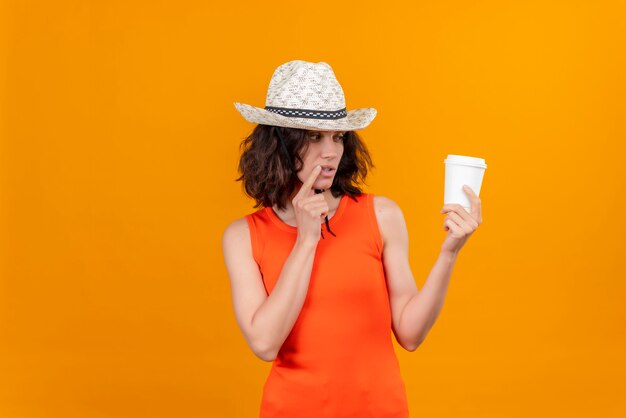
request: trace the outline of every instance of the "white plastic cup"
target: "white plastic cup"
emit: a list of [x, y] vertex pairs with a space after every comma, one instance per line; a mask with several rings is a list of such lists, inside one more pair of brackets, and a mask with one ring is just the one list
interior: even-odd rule
[[475, 157], [449, 154], [444, 161], [445, 169], [444, 205], [451, 204], [461, 204], [469, 214], [471, 208], [471, 204], [468, 196], [463, 189], [464, 184], [468, 185], [478, 197], [479, 196], [485, 171], [487, 167], [484, 159]]

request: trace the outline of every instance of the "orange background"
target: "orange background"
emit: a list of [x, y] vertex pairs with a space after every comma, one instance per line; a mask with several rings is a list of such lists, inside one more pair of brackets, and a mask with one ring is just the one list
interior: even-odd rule
[[488, 165], [481, 193], [484, 221], [460, 253], [441, 315], [422, 346], [410, 354], [395, 343], [413, 417], [626, 417], [626, 320], [624, 256], [626, 181], [623, 158], [626, 134], [624, 1], [290, 2], [124, 1], [5, 1], [0, 2], [0, 182], [0, 416], [4, 418], [80, 417], [257, 417], [262, 385], [271, 365], [255, 357], [237, 326], [221, 250], [221, 234], [229, 222], [254, 210], [235, 179], [239, 143], [253, 128], [233, 107], [234, 100], [263, 107], [270, 77], [277, 66], [292, 59], [330, 62], [345, 92], [348, 110], [375, 106], [380, 114], [362, 134], [376, 163], [366, 191], [390, 197], [402, 206], [409, 229], [411, 266], [421, 289], [442, 244], [444, 159], [448, 153], [483, 157]]

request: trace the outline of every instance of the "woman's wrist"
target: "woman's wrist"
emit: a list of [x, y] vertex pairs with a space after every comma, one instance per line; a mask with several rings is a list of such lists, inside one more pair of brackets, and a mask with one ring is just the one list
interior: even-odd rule
[[319, 239], [316, 241], [312, 239], [310, 239], [304, 238], [299, 235], [298, 234], [294, 247], [299, 247], [305, 250], [314, 250], [317, 246]]
[[442, 249], [439, 256], [447, 261], [454, 262], [457, 258], [459, 253], [458, 251], [454, 251], [446, 250]]

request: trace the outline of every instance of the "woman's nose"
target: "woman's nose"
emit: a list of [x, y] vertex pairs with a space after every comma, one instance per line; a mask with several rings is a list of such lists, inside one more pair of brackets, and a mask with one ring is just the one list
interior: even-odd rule
[[327, 157], [332, 157], [337, 155], [337, 145], [333, 139], [332, 137], [328, 138], [325, 138], [322, 142], [322, 147], [321, 152], [322, 156]]

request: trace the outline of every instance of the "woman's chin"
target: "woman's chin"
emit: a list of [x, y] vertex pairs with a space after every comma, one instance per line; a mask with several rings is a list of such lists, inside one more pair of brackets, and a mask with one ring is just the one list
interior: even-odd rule
[[330, 179], [319, 179], [313, 184], [313, 188], [316, 189], [324, 189], [324, 190], [328, 189], [332, 186], [333, 182], [333, 178], [328, 178]]

